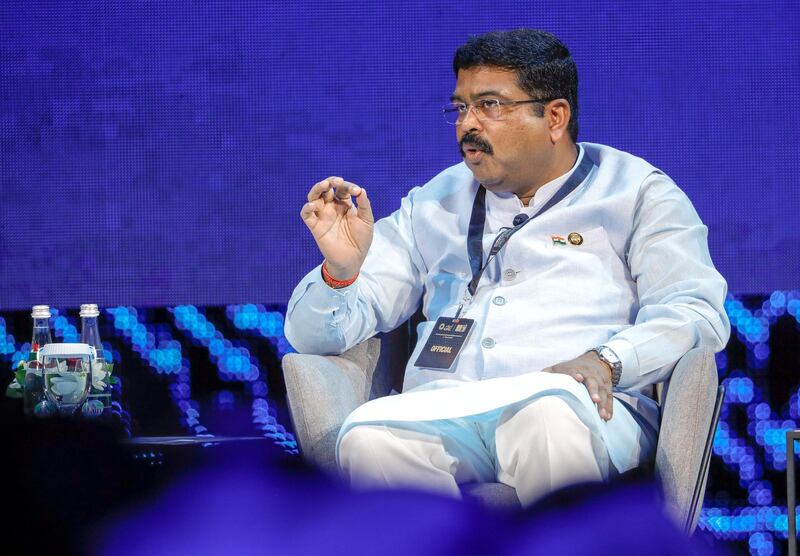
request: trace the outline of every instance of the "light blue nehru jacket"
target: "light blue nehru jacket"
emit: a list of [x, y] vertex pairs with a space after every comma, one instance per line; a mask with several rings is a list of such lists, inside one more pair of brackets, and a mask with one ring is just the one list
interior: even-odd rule
[[[623, 373], [616, 396], [657, 429], [659, 413], [650, 396], [652, 384], [667, 380], [676, 361], [694, 346], [705, 346], [717, 352], [726, 344], [731, 329], [723, 308], [727, 284], [714, 267], [707, 248], [707, 232], [688, 198], [671, 179], [644, 160], [606, 146], [582, 142], [575, 166], [565, 175], [542, 187], [527, 208], [513, 194], [486, 193], [485, 255], [502, 227], [510, 227], [515, 214], [533, 214], [551, 198], [585, 156], [596, 164], [587, 178], [567, 197], [518, 231], [486, 269], [474, 299], [463, 316], [475, 319], [475, 326], [451, 373], [413, 366], [435, 320], [441, 316], [454, 316], [471, 276], [466, 244], [469, 221], [478, 185], [465, 163], [450, 167], [421, 187], [412, 188], [397, 211], [376, 223], [373, 243], [356, 283], [336, 291], [324, 284], [317, 266], [298, 284], [288, 304], [285, 335], [299, 352], [337, 355], [378, 332], [389, 331], [408, 319], [421, 304], [427, 320], [419, 326], [419, 342], [406, 370], [404, 392], [535, 373], [555, 363], [573, 358], [595, 346], [605, 343], [622, 359]], [[609, 434], [626, 423], [615, 416], [608, 424], [598, 423]], [[510, 393], [506, 402], [519, 401], [519, 393]]]

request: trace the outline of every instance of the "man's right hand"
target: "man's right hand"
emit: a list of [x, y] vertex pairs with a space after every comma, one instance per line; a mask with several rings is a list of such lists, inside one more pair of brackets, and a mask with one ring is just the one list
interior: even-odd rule
[[[366, 190], [356, 185], [345, 181], [340, 177], [331, 177], [314, 185], [307, 195], [308, 202], [301, 208], [301, 217], [311, 232], [323, 256], [327, 262], [326, 269], [333, 278], [340, 280], [348, 280], [358, 273], [365, 259], [373, 238], [374, 219]], [[353, 199], [357, 200], [358, 206], [354, 204]]]

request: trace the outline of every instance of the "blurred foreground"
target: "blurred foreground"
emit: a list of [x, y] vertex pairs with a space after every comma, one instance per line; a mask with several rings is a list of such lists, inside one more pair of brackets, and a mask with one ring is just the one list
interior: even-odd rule
[[299, 457], [288, 455], [270, 442], [245, 442], [207, 446], [176, 446], [153, 451], [120, 443], [114, 430], [93, 423], [62, 421], [25, 421], [13, 405], [0, 405], [5, 445], [3, 506], [10, 518], [4, 519], [4, 554], [146, 554], [150, 555], [287, 554], [555, 554], [720, 554], [707, 537], [684, 538], [661, 511], [656, 488], [638, 480], [607, 487], [581, 485], [555, 494], [528, 511], [512, 514], [494, 512], [470, 502], [461, 502], [415, 492], [351, 493], [346, 486], [305, 466]]

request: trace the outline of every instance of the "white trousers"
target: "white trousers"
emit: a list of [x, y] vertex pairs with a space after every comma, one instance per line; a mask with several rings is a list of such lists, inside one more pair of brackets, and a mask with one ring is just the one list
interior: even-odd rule
[[553, 395], [536, 398], [522, 408], [497, 410], [489, 414], [462, 418], [386, 425], [366, 424], [356, 425], [345, 434], [339, 445], [339, 465], [355, 489], [404, 488], [420, 489], [460, 498], [459, 484], [474, 482], [500, 482], [515, 488], [522, 505], [526, 507], [548, 493], [574, 483], [608, 480], [610, 471], [607, 457], [598, 458], [596, 454], [606, 452], [601, 439], [592, 434], [567, 403], [560, 397]]

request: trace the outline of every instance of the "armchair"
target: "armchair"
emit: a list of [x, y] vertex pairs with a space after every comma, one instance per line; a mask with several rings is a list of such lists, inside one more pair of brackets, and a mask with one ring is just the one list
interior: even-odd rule
[[[415, 343], [414, 328], [410, 321], [394, 331], [368, 339], [338, 356], [287, 354], [282, 361], [290, 413], [301, 450], [307, 461], [329, 472], [336, 472], [335, 445], [340, 427], [349, 413], [368, 400], [387, 395], [394, 389], [400, 392], [405, 365]], [[704, 494], [713, 438], [724, 390], [718, 383], [715, 361], [712, 352], [699, 348], [690, 351], [678, 362], [669, 383], [659, 386], [657, 399], [661, 407], [661, 426], [655, 462], [655, 473], [661, 487], [665, 508], [687, 534], [691, 534], [696, 526]], [[499, 508], [519, 508], [519, 501], [513, 488], [500, 483], [462, 485], [463, 496], [477, 498], [487, 506]]]

